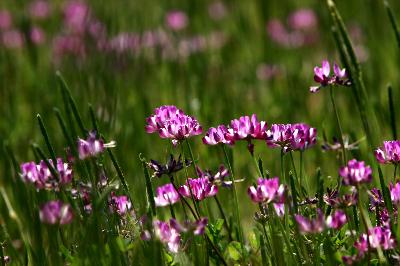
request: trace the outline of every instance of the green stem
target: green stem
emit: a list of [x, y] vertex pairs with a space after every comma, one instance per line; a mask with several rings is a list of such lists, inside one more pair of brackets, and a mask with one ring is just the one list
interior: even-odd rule
[[330, 92], [330, 97], [334, 113], [335, 113], [335, 115], [337, 127], [339, 131], [339, 141], [341, 145], [342, 151], [342, 162], [344, 166], [346, 163], [346, 152], [344, 143], [343, 138], [343, 133], [340, 121], [338, 112], [335, 101], [334, 96], [333, 90], [333, 86], [331, 85], [329, 86]]
[[226, 149], [225, 145], [221, 145], [224, 153], [225, 159], [229, 169], [231, 182], [232, 182], [232, 192], [234, 200], [234, 218], [235, 218], [238, 229], [238, 239], [242, 246], [243, 244], [244, 246], [243, 233], [240, 219], [239, 208], [238, 200], [237, 196], [235, 180], [234, 174]]
[[394, 183], [396, 181], [396, 177], [398, 165], [399, 164], [395, 164], [394, 168], [393, 181]]
[[217, 197], [217, 196], [218, 195], [214, 196], [215, 201], [222, 217], [224, 221], [225, 228], [227, 231], [230, 242], [231, 241], [233, 240], [232, 238], [232, 234], [231, 229], [229, 225], [225, 214], [223, 210], [222, 206]]

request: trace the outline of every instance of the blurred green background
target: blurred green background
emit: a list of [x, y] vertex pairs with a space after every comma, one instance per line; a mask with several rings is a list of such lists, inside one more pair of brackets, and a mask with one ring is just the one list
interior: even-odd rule
[[[33, 17], [29, 8], [33, 1], [2, 0], [0, 9], [11, 13], [12, 23], [8, 29], [3, 29], [0, 47], [0, 141], [9, 144], [20, 162], [34, 159], [30, 146], [33, 141], [45, 146], [36, 121], [36, 114], [40, 113], [46, 124], [57, 154], [65, 156], [65, 142], [53, 111], [53, 107], [64, 108], [55, 73], [59, 69], [67, 82], [85, 120], [89, 124], [88, 102], [92, 104], [100, 121], [100, 128], [104, 135], [118, 143], [115, 152], [139, 207], [145, 199], [143, 174], [138, 156], [141, 152], [145, 157], [163, 161], [170, 152], [170, 141], [161, 139], [156, 135], [147, 135], [144, 130], [145, 120], [159, 105], [175, 105], [197, 118], [206, 132], [209, 127], [228, 123], [231, 119], [255, 113], [269, 124], [305, 122], [319, 129], [319, 143], [305, 154], [306, 173], [312, 183], [317, 165], [321, 167], [324, 176], [336, 175], [337, 167], [335, 153], [323, 153], [320, 148], [324, 129], [329, 140], [337, 134], [327, 90], [311, 95], [307, 89], [313, 84], [313, 67], [325, 59], [339, 61], [330, 27], [330, 18], [324, 1], [238, 1], [162, 1], [158, 0], [136, 1], [97, 1], [75, 2], [88, 6], [85, 22], [101, 25], [100, 38], [85, 28], [84, 33], [75, 33], [66, 24], [66, 7], [73, 1], [49, 1], [49, 15], [43, 18]], [[400, 53], [382, 1], [368, 0], [340, 0], [337, 4], [352, 38], [362, 67], [367, 90], [378, 120], [381, 136], [377, 143], [391, 138], [387, 97], [387, 84], [391, 83], [394, 89], [394, 101], [398, 102]], [[352, 93], [349, 88], [340, 88], [335, 92], [344, 131], [353, 143], [364, 136]], [[200, 167], [216, 169], [223, 160], [221, 150], [203, 145], [199, 137], [191, 140]], [[251, 177], [257, 174], [247, 152], [245, 143], [241, 143], [233, 150], [236, 177]], [[269, 150], [263, 142], [256, 142], [256, 156], [262, 158], [271, 175], [279, 175], [279, 150]], [[306, 9], [316, 17], [314, 26], [298, 30], [291, 27], [289, 16], [300, 9]], [[180, 30], [171, 29], [166, 22], [166, 16], [175, 9], [186, 14], [187, 26]], [[44, 35], [37, 43], [29, 37], [34, 26], [40, 28]], [[280, 21], [285, 36], [272, 32], [271, 20]], [[7, 183], [8, 164], [0, 163], [2, 183]], [[10, 37], [4, 37], [9, 29], [21, 33], [19, 43]], [[60, 44], [60, 37], [79, 38], [78, 44]], [[364, 140], [361, 144], [362, 153], [354, 151], [356, 155], [366, 160], [367, 145]], [[400, 1], [391, 1], [394, 14], [400, 14]], [[252, 208], [242, 208], [248, 221], [252, 218]], [[240, 188], [241, 197], [245, 197], [248, 180]]]

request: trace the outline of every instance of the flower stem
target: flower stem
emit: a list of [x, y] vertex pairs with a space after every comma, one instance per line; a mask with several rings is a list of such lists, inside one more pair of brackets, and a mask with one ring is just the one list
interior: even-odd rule
[[229, 240], [232, 241], [231, 229], [229, 225], [225, 214], [223, 210], [222, 206], [217, 197], [217, 195], [215, 195], [214, 198], [219, 210], [222, 217], [224, 221], [224, 224], [228, 234]]
[[241, 244], [244, 245], [243, 234], [240, 218], [239, 212], [239, 208], [237, 195], [235, 181], [234, 174], [226, 149], [225, 145], [221, 145], [224, 153], [225, 159], [229, 169], [231, 182], [232, 182], [232, 192], [234, 200], [234, 218], [235, 218], [238, 229], [238, 239]]
[[341, 145], [342, 151], [342, 162], [344, 166], [346, 163], [346, 150], [344, 144], [343, 137], [343, 133], [340, 121], [338, 112], [335, 101], [334, 96], [333, 89], [333, 85], [329, 86], [330, 92], [330, 97], [334, 113], [335, 113], [335, 115], [337, 127], [339, 131], [339, 141]]

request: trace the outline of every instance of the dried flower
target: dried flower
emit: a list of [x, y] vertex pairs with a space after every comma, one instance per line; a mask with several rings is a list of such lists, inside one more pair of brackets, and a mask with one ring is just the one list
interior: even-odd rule
[[347, 166], [343, 167], [340, 168], [339, 173], [343, 178], [343, 184], [348, 185], [355, 186], [361, 183], [367, 183], [371, 182], [372, 178], [372, 170], [370, 166], [366, 165], [364, 161], [358, 161], [355, 159], [353, 159], [349, 161]]
[[[166, 175], [169, 177], [173, 174], [183, 169], [184, 165], [181, 159], [181, 155], [180, 154], [177, 160], [176, 160], [172, 154], [170, 154], [169, 159], [166, 163], [167, 164], [162, 164], [155, 160], [151, 160], [151, 161], [147, 163], [147, 166], [154, 171], [152, 176], [158, 177], [162, 177], [160, 176]], [[185, 160], [185, 165], [186, 167], [190, 166], [192, 162], [189, 160]]]
[[392, 164], [396, 164], [400, 163], [400, 141], [398, 140], [395, 140], [391, 141], [384, 141], [384, 143], [383, 147], [378, 148], [375, 152], [375, 156], [378, 162], [382, 164], [386, 164], [390, 163]]
[[154, 199], [156, 206], [163, 206], [172, 205], [179, 201], [180, 197], [179, 193], [177, 192], [172, 183], [169, 183], [164, 185], [157, 188], [156, 191], [156, 197], [154, 197]]
[[41, 207], [39, 213], [40, 219], [43, 223], [50, 224], [58, 224], [62, 225], [71, 223], [73, 218], [73, 212], [71, 207], [69, 204], [65, 204], [61, 201], [57, 200], [53, 201], [48, 202]]

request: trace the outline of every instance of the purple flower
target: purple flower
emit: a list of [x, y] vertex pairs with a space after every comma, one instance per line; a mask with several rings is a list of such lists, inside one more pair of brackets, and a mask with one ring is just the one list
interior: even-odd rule
[[209, 4], [208, 9], [208, 13], [211, 19], [212, 18], [214, 20], [219, 20], [223, 19], [226, 15], [227, 12], [224, 3], [221, 1], [216, 1]]
[[390, 229], [385, 227], [378, 227], [380, 226], [368, 229], [368, 234], [362, 234], [359, 239], [354, 245], [361, 255], [368, 251], [368, 248], [374, 250], [379, 247], [384, 250], [388, 250], [396, 248], [396, 241]]
[[292, 150], [304, 150], [316, 144], [317, 130], [313, 128], [306, 124], [302, 123], [299, 123], [297, 124], [292, 125], [291, 130], [292, 130], [291, 147]]
[[372, 171], [370, 166], [366, 165], [365, 165], [364, 161], [358, 161], [355, 159], [353, 159], [349, 161], [347, 166], [343, 167], [340, 168], [339, 173], [343, 178], [343, 184], [348, 185], [355, 186], [361, 183], [367, 183], [371, 182], [372, 178]]
[[[220, 185], [228, 187], [232, 185], [232, 181], [228, 181], [224, 179], [230, 175], [228, 169], [226, 169], [224, 165], [220, 165], [219, 169], [218, 170], [215, 174], [209, 170], [203, 171], [198, 167], [196, 168], [198, 176], [202, 178], [206, 178], [212, 183], [216, 185]], [[239, 182], [244, 180], [240, 179], [242, 180], [235, 180], [235, 182]]]
[[36, 0], [29, 5], [29, 13], [32, 18], [40, 19], [44, 19], [48, 17], [50, 13], [50, 7], [48, 2], [43, 0]]
[[11, 28], [12, 24], [12, 18], [11, 14], [8, 10], [2, 9], [4, 10], [0, 10], [0, 29], [3, 30], [9, 30]]
[[372, 211], [376, 209], [376, 207], [380, 206], [384, 206], [384, 202], [381, 191], [380, 190], [376, 188], [372, 188], [370, 191], [369, 196], [370, 194], [370, 205], [369, 210]]
[[90, 10], [86, 3], [82, 1], [77, 0], [68, 1], [64, 9], [64, 22], [67, 28], [73, 33], [79, 34], [83, 33], [86, 29], [86, 23], [88, 20]]
[[347, 218], [345, 213], [341, 210], [337, 210], [334, 214], [327, 217], [326, 220], [326, 225], [330, 228], [336, 229], [340, 229], [343, 225], [347, 223]]
[[400, 203], [400, 182], [397, 182], [395, 185], [391, 184], [390, 185], [390, 191], [391, 199], [393, 203], [398, 204]]
[[225, 135], [227, 134], [228, 130], [224, 125], [220, 125], [216, 128], [213, 127], [209, 128], [209, 129], [206, 134], [202, 139], [203, 143], [207, 145], [216, 145], [221, 143], [223, 144], [227, 144], [231, 145], [235, 142], [234, 141], [225, 139]]
[[49, 164], [53, 166], [58, 173], [56, 178], [54, 177], [44, 161], [42, 161], [37, 165], [33, 162], [29, 162], [21, 164], [22, 179], [26, 182], [34, 184], [37, 189], [50, 189], [57, 188], [61, 185], [67, 184], [71, 182], [73, 177], [73, 172], [71, 168], [68, 163], [64, 163], [61, 158], [57, 158], [56, 166], [55, 167], [51, 159], [48, 160]]
[[111, 195], [111, 197], [109, 202], [111, 207], [113, 211], [122, 216], [126, 214], [130, 210], [132, 206], [131, 202], [128, 197], [127, 195], [116, 196], [114, 192], [112, 192]]
[[324, 216], [321, 210], [319, 208], [317, 212], [317, 217], [314, 219], [309, 219], [304, 217], [300, 215], [295, 215], [295, 219], [299, 227], [299, 229], [302, 234], [313, 233], [318, 233], [322, 232], [325, 228], [325, 223]]
[[171, 226], [166, 222], [158, 221], [154, 221], [153, 224], [155, 232], [155, 234], [159, 239], [162, 243], [167, 244], [168, 248], [170, 252], [177, 253], [179, 249], [181, 238], [180, 232], [175, 228]]
[[299, 9], [289, 15], [288, 19], [288, 23], [289, 27], [295, 30], [308, 30], [316, 28], [318, 22], [314, 11], [310, 9]]
[[24, 44], [25, 40], [23, 35], [20, 31], [12, 29], [11, 29], [1, 33], [1, 40], [0, 42], [7, 48], [14, 49], [22, 48]]
[[182, 11], [177, 10], [173, 10], [173, 11], [168, 12], [165, 19], [166, 25], [171, 29], [177, 31], [184, 29], [187, 25], [188, 23], [188, 19], [186, 14]]
[[257, 117], [254, 113], [251, 117], [247, 116], [243, 116], [238, 119], [231, 120], [230, 128], [228, 128], [226, 135], [225, 133], [225, 138], [229, 141], [234, 142], [240, 140], [247, 140], [256, 139], [265, 140], [267, 137], [267, 123], [264, 121], [258, 121]]
[[340, 69], [340, 67], [335, 63], [334, 62], [333, 69], [334, 74], [331, 77], [330, 73], [331, 69], [330, 67], [330, 63], [326, 60], [325, 59], [322, 63], [322, 67], [317, 67], [317, 65], [314, 69], [314, 81], [320, 84], [319, 86], [314, 86], [310, 87], [310, 92], [314, 93], [318, 91], [323, 87], [330, 85], [338, 85], [347, 86], [351, 83], [347, 79], [347, 73], [345, 69]]
[[280, 178], [276, 177], [271, 179], [258, 178], [256, 187], [252, 186], [248, 188], [248, 194], [253, 202], [260, 203], [260, 202], [264, 202], [269, 203], [275, 201], [281, 203], [284, 192], [285, 189], [283, 184], [279, 185], [279, 179]]
[[[161, 163], [155, 160], [150, 160], [147, 164], [148, 167], [154, 171], [152, 176], [159, 177], [160, 179], [161, 176], [166, 175], [169, 177], [173, 174], [183, 169], [184, 168], [184, 164], [182, 160], [181, 161], [181, 156], [180, 154], [178, 158], [177, 161], [171, 153], [169, 159], [166, 164], [161, 164]], [[186, 167], [190, 166], [192, 162], [191, 161], [186, 159], [185, 161], [185, 165]]]
[[200, 235], [204, 234], [205, 230], [206, 225], [207, 227], [208, 222], [208, 218], [201, 218], [195, 222], [185, 221], [183, 223], [179, 223], [174, 219], [170, 219], [170, 226], [180, 233], [192, 233], [195, 235]]
[[298, 123], [296, 124], [273, 124], [270, 130], [267, 131], [267, 138], [266, 142], [269, 147], [281, 147], [285, 153], [292, 150], [300, 150], [302, 151], [316, 144], [317, 130], [304, 123]]
[[154, 197], [154, 199], [156, 206], [163, 206], [172, 205], [177, 202], [179, 201], [180, 197], [179, 193], [174, 188], [173, 184], [169, 183], [164, 185], [157, 188], [156, 191], [156, 197]]
[[53, 201], [50, 201], [43, 205], [42, 206], [39, 213], [40, 219], [43, 223], [50, 224], [61, 224], [59, 225], [67, 224], [71, 223], [73, 218], [73, 212], [71, 207], [69, 204], [65, 204], [61, 201], [57, 200]]
[[184, 114], [182, 110], [178, 109], [174, 106], [160, 106], [162, 107], [156, 108], [153, 115], [146, 119], [147, 124], [145, 128], [147, 133], [151, 133], [158, 132], [161, 138], [168, 138], [172, 139], [173, 145], [176, 145], [181, 141], [189, 137], [201, 134], [203, 129], [195, 118]]
[[[190, 198], [192, 192], [194, 198], [199, 201], [203, 200], [207, 197], [212, 197], [216, 195], [218, 191], [218, 187], [212, 183], [211, 183], [209, 179], [205, 177], [199, 177], [201, 178], [193, 179], [189, 178], [185, 185], [184, 185], [179, 188], [179, 192], [184, 196]], [[190, 189], [189, 187], [190, 184]]]
[[292, 125], [290, 124], [272, 124], [271, 128], [267, 131], [267, 145], [270, 147], [281, 147], [284, 151], [288, 151], [290, 148], [290, 144], [292, 140]]
[[115, 147], [115, 143], [116, 142], [112, 141], [108, 143], [104, 143], [103, 139], [99, 138], [100, 139], [96, 138], [96, 134], [94, 131], [90, 132], [88, 138], [85, 140], [79, 138], [78, 141], [78, 149], [79, 157], [81, 160], [85, 159], [89, 157], [94, 157], [104, 152], [104, 149], [107, 148]]
[[382, 164], [393, 163], [391, 164], [396, 164], [400, 163], [400, 141], [398, 140], [394, 140], [392, 141], [384, 141], [384, 143], [383, 147], [378, 148], [375, 152], [375, 156], [378, 162]]
[[38, 45], [44, 43], [46, 36], [45, 38], [45, 34], [41, 28], [37, 27], [32, 27], [30, 33], [29, 32], [29, 37], [32, 43]]

